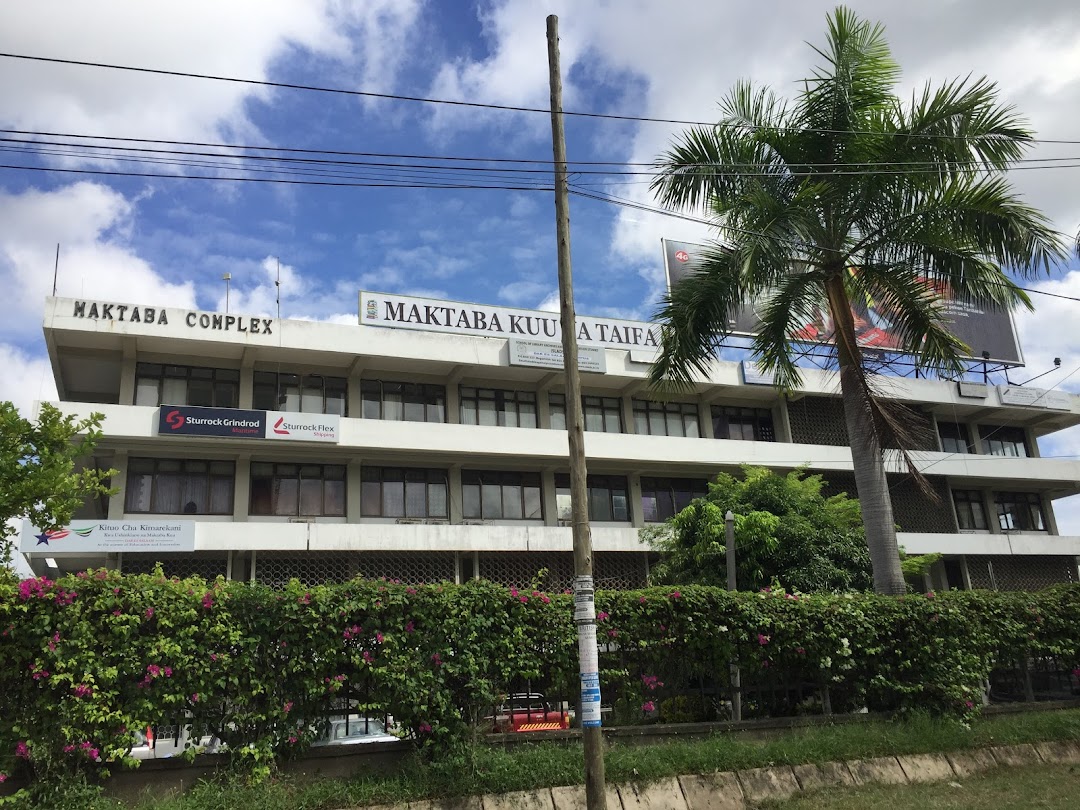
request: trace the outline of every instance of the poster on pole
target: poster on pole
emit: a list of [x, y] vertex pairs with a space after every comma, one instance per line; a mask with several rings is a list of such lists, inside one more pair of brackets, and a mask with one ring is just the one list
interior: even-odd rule
[[[964, 342], [971, 350], [970, 359], [1015, 366], [1025, 365], [1010, 311], [982, 307], [969, 303], [950, 299], [947, 288], [928, 277], [924, 282], [937, 290], [943, 302], [943, 313], [951, 333]], [[852, 308], [858, 342], [864, 348], [900, 352], [903, 340], [893, 325], [893, 315], [887, 302], [866, 300], [853, 302]], [[711, 249], [704, 245], [662, 239], [667, 286], [669, 290], [697, 271], [704, 253]], [[793, 340], [803, 343], [832, 343], [833, 327], [827, 308], [823, 306], [805, 323], [797, 325], [791, 335]], [[760, 320], [759, 313], [766, 302], [765, 298], [754, 302], [748, 302], [734, 314], [728, 324], [729, 332], [735, 336], [755, 337]], [[848, 272], [857, 273], [859, 268], [850, 268]]]

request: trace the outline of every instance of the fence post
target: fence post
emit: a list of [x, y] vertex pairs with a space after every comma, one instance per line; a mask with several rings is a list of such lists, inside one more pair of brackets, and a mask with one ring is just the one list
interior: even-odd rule
[[[726, 550], [727, 584], [728, 590], [733, 592], [737, 590], [737, 580], [734, 531], [734, 513], [729, 509], [725, 516], [725, 534]], [[736, 657], [730, 664], [732, 720], [737, 722], [742, 720], [741, 691], [741, 673]]]

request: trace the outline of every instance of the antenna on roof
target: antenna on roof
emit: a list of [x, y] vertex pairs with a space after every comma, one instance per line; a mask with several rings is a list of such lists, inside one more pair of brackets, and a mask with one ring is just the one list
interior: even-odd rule
[[60, 243], [57, 243], [56, 254], [54, 265], [54, 275], [52, 291], [52, 294], [55, 298], [57, 291], [58, 266], [60, 247]]
[[275, 284], [276, 289], [277, 318], [280, 322], [281, 316], [281, 297], [280, 292], [281, 292], [280, 269], [280, 261], [279, 257], [275, 257], [277, 265], [277, 276]]

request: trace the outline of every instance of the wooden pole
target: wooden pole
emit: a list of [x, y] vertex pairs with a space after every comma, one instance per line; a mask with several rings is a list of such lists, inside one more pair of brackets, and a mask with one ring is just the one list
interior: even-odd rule
[[572, 508], [573, 549], [575, 572], [574, 595], [575, 616], [578, 632], [581, 697], [578, 714], [582, 728], [586, 786], [586, 805], [589, 810], [607, 810], [600, 708], [600, 694], [591, 538], [588, 516], [586, 459], [584, 449], [582, 401], [577, 357], [576, 320], [573, 298], [566, 148], [561, 102], [561, 78], [558, 41], [558, 17], [550, 14], [547, 18], [547, 33], [554, 168], [558, 271], [562, 338], [564, 362]]

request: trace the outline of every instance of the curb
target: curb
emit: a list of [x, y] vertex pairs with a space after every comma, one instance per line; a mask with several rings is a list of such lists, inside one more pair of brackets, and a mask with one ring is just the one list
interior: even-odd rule
[[[761, 768], [664, 778], [648, 784], [609, 784], [606, 790], [608, 810], [747, 810], [766, 800], [783, 800], [800, 793], [832, 786], [851, 786], [871, 784], [910, 784], [936, 782], [968, 777], [993, 768], [1045, 764], [1080, 764], [1080, 741], [1058, 741], [975, 749], [937, 754], [910, 754], [859, 760]], [[508, 810], [586, 810], [585, 787], [577, 785], [444, 801], [433, 800], [390, 806], [359, 808], [355, 810]]]

